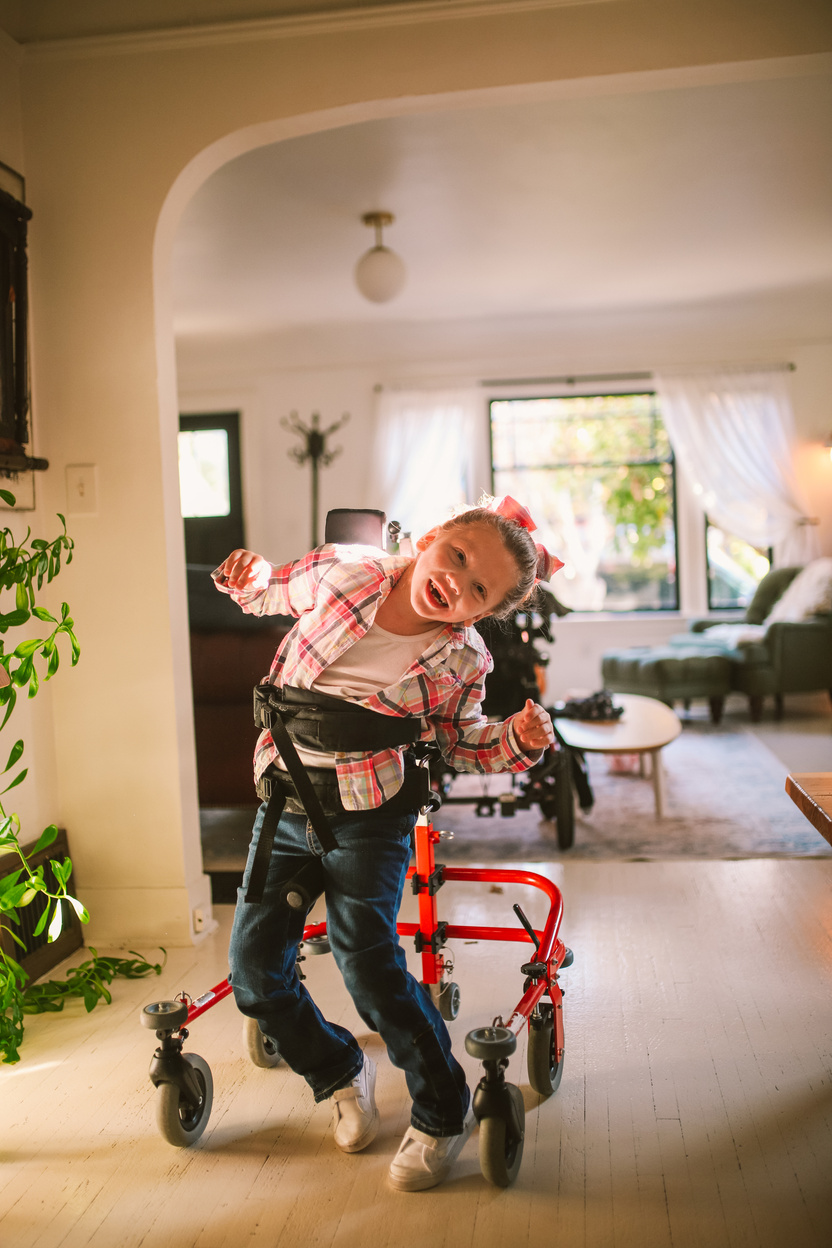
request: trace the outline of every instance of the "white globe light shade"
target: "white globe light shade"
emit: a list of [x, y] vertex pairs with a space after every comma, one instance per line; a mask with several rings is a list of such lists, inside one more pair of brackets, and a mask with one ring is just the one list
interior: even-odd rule
[[380, 303], [387, 302], [399, 294], [405, 284], [406, 272], [404, 263], [398, 255], [383, 245], [376, 245], [365, 253], [356, 264], [355, 279], [359, 291], [370, 301]]

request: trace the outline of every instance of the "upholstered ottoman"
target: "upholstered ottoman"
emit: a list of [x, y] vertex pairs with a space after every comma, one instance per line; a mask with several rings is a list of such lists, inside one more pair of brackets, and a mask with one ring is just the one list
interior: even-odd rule
[[716, 652], [703, 651], [701, 647], [688, 650], [678, 644], [671, 647], [637, 647], [606, 652], [602, 657], [602, 678], [604, 687], [614, 692], [639, 694], [657, 699], [672, 707], [676, 699], [687, 703], [696, 698], [708, 698], [713, 723], [720, 723], [726, 694], [731, 690], [731, 664], [728, 658]]

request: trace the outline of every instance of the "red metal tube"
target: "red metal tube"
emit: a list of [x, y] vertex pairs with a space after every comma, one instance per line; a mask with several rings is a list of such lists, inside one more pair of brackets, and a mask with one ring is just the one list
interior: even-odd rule
[[227, 979], [222, 981], [207, 992], [189, 1004], [186, 1026], [231, 993], [233, 988]]

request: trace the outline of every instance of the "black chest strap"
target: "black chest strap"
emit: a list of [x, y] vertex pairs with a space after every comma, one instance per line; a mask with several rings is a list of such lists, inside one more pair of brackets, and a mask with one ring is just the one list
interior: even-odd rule
[[[297, 752], [293, 736], [315, 748], [370, 751], [413, 743], [420, 738], [422, 721], [415, 717], [387, 716], [323, 695], [293, 688], [261, 684], [254, 689], [254, 715], [256, 726], [269, 730], [299, 799], [325, 854], [337, 848], [337, 842], [314, 786]], [[247, 903], [259, 903], [262, 898], [277, 827], [286, 802], [286, 791], [275, 783], [267, 801], [245, 897]]]

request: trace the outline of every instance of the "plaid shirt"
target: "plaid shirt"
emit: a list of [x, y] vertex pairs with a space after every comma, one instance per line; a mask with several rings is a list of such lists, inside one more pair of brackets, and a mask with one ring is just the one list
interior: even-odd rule
[[[272, 568], [268, 587], [258, 591], [234, 591], [216, 582], [246, 612], [257, 615], [280, 614], [297, 616], [298, 621], [279, 647], [271, 668], [271, 683], [309, 689], [324, 670], [368, 631], [378, 610], [410, 562], [409, 558], [382, 555], [371, 547], [328, 545], [315, 549], [300, 560]], [[355, 703], [382, 714], [421, 717], [428, 721], [422, 739], [435, 739], [447, 761], [459, 772], [525, 771], [538, 758], [523, 753], [509, 720], [495, 724], [487, 722], [481, 708], [485, 677], [494, 665], [480, 635], [472, 628], [448, 625], [396, 683]], [[345, 753], [335, 756], [340, 796], [345, 809], [357, 810], [376, 807], [399, 791], [403, 774], [402, 750], [393, 748], [373, 753]], [[269, 732], [262, 732], [255, 749], [255, 774], [258, 778], [278, 754]]]

